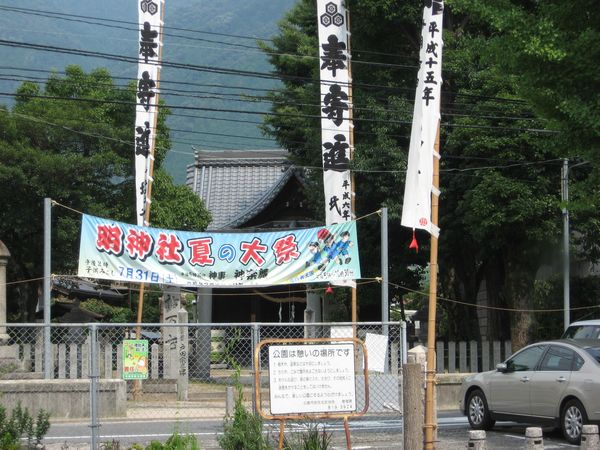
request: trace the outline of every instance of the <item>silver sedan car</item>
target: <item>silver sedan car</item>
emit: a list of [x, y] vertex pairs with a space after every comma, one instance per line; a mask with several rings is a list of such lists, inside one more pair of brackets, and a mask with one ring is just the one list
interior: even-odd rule
[[565, 438], [569, 442], [575, 444], [579, 443], [583, 424], [592, 423], [600, 423], [600, 342], [596, 340], [574, 340], [570, 339], [535, 343], [525, 347], [497, 366], [496, 370], [475, 374], [465, 379], [462, 383], [460, 397], [460, 409], [467, 417], [472, 428], [488, 430], [494, 426], [496, 420], [505, 420], [526, 423], [538, 423], [560, 427]]

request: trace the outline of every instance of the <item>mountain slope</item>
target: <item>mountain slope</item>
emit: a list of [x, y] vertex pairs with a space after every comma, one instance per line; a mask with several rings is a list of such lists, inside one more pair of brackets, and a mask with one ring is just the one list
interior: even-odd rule
[[[247, 95], [263, 95], [264, 91], [256, 90], [274, 88], [278, 83], [274, 80], [215, 73], [197, 66], [256, 72], [270, 72], [270, 67], [265, 57], [256, 47], [256, 40], [241, 36], [267, 38], [276, 32], [276, 23], [293, 4], [295, 0], [225, 0], [215, 1], [167, 0], [165, 7], [165, 32], [163, 61], [194, 66], [186, 69], [164, 66], [161, 77], [161, 97], [170, 106], [184, 106], [190, 109], [174, 109], [167, 122], [172, 129], [173, 148], [167, 158], [165, 166], [178, 183], [185, 180], [185, 166], [193, 161], [193, 146], [199, 149], [261, 149], [274, 148], [276, 143], [262, 137], [256, 123], [261, 120], [258, 114], [225, 113], [219, 110], [267, 111], [269, 104], [248, 101]], [[136, 78], [136, 64], [69, 54], [59, 50], [43, 51], [21, 48], [16, 43], [30, 43], [61, 48], [93, 51], [135, 57], [137, 53], [137, 1], [105, 0], [101, 2], [89, 0], [18, 0], [0, 0], [0, 39], [11, 42], [0, 45], [0, 81], [1, 103], [12, 104], [12, 98], [5, 93], [14, 93], [22, 80], [42, 81], [47, 78], [49, 70], [63, 71], [66, 65], [77, 64], [88, 70], [98, 67], [106, 67], [121, 85]]]

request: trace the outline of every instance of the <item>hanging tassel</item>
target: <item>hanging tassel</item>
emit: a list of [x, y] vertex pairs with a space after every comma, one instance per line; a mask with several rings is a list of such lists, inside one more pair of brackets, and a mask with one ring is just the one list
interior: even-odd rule
[[409, 246], [409, 249], [415, 249], [415, 250], [418, 254], [418, 250], [419, 248], [418, 243], [416, 239], [415, 231], [413, 228], [413, 235], [412, 240]]

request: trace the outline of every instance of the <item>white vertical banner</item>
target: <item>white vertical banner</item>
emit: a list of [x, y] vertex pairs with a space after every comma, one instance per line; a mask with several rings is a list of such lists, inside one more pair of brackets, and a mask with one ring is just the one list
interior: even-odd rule
[[153, 159], [154, 146], [156, 138], [156, 127], [158, 111], [158, 84], [160, 68], [162, 29], [162, 10], [164, 6], [163, 0], [142, 0], [137, 2], [139, 19], [138, 66], [136, 101], [135, 138], [135, 178], [137, 226], [149, 225], [145, 222], [146, 210], [150, 202], [148, 195], [148, 186], [151, 181], [150, 165]]
[[439, 228], [431, 223], [431, 194], [440, 195], [433, 188], [433, 158], [441, 156], [434, 151], [435, 142], [440, 118], [440, 103], [442, 79], [441, 72], [443, 43], [442, 38], [442, 29], [444, 5], [442, 0], [429, 0], [425, 2], [421, 39], [420, 62], [414, 108], [407, 168], [401, 224], [406, 227], [422, 229], [437, 237], [439, 233]]
[[353, 187], [349, 168], [351, 156], [350, 132], [352, 125], [350, 121], [352, 104], [349, 67], [350, 66], [348, 19], [343, 0], [317, 0], [317, 8], [320, 66], [320, 93], [322, 140], [322, 159], [323, 163], [326, 218], [327, 225], [349, 221], [353, 219], [352, 203]]

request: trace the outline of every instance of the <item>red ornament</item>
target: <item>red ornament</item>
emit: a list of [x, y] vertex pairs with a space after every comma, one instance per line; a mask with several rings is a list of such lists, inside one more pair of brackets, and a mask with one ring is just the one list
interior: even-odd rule
[[415, 250], [418, 254], [418, 249], [419, 249], [417, 240], [416, 239], [415, 230], [413, 230], [413, 235], [412, 240], [409, 246], [409, 249], [415, 249]]
[[333, 294], [334, 291], [332, 287], [330, 286], [328, 286], [325, 291], [325, 294], [331, 294], [329, 295]]

